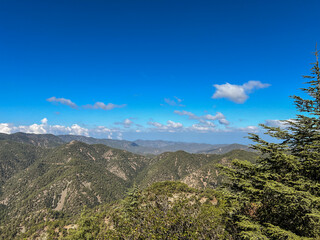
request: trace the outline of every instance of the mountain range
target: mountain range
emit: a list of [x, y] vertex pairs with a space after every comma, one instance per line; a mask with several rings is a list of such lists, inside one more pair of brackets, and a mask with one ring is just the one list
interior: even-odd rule
[[181, 150], [191, 153], [223, 154], [233, 150], [240, 149], [248, 151], [251, 151], [248, 146], [239, 144], [214, 144], [196, 143], [178, 142], [158, 140], [138, 140], [132, 141], [108, 139], [101, 139], [78, 135], [63, 135], [41, 134], [31, 134], [19, 132], [12, 134], [8, 134], [0, 133], [0, 140], [9, 140], [22, 143], [27, 143], [35, 146], [46, 147], [55, 147], [75, 140], [89, 144], [101, 144], [115, 148], [129, 151], [135, 153], [146, 155], [150, 154], [155, 155], [167, 152], [173, 152]]
[[[47, 134], [41, 135], [20, 133], [10, 134], [0, 134], [0, 233], [1, 239], [12, 239], [17, 238], [22, 234], [32, 230], [32, 227], [57, 216], [73, 217], [78, 215], [85, 206], [92, 208], [99, 205], [111, 203], [123, 198], [128, 188], [137, 185], [142, 188], [148, 187], [153, 183], [161, 181], [180, 181], [192, 187], [201, 188], [214, 188], [220, 185], [224, 180], [217, 165], [229, 165], [234, 158], [255, 161], [257, 154], [253, 152], [232, 149], [243, 146], [225, 145], [214, 146], [207, 144], [177, 143], [162, 141], [150, 141], [138, 140], [133, 142], [121, 140], [98, 139], [81, 136], [58, 136]], [[187, 149], [188, 145], [191, 152], [202, 151], [207, 153], [192, 153], [181, 150], [173, 152], [162, 152], [166, 149]], [[136, 153], [130, 149], [139, 149], [144, 155]], [[216, 151], [222, 154], [210, 154]], [[156, 155], [149, 155], [152, 153], [159, 153]]]

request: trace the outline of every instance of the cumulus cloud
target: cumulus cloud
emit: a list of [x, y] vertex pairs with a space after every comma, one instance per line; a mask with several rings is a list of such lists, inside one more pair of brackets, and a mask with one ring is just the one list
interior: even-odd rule
[[0, 123], [0, 133], [3, 133], [10, 134], [12, 130], [9, 124], [7, 123]]
[[244, 127], [233, 129], [235, 130], [239, 130], [243, 132], [256, 133], [260, 131], [258, 130], [260, 130], [258, 126], [246, 126], [248, 127]]
[[166, 124], [164, 124], [157, 122], [151, 121], [147, 123], [152, 126], [153, 126], [152, 130], [155, 130], [163, 132], [211, 132], [218, 131], [214, 123], [210, 121], [202, 121], [197, 123], [190, 126], [185, 126], [181, 123], [168, 120]]
[[223, 125], [228, 125], [231, 123], [229, 121], [224, 118], [220, 119], [219, 118], [219, 123]]
[[[181, 116], [186, 116], [190, 119], [198, 122], [188, 126], [184, 126], [181, 124], [180, 128], [174, 129], [171, 128], [171, 131], [184, 132], [198, 132], [202, 133], [225, 132], [247, 132], [256, 133], [260, 131], [260, 128], [257, 126], [235, 127], [231, 127], [229, 122], [221, 112], [217, 112], [215, 115], [209, 114], [199, 116], [191, 112], [185, 111], [179, 111], [177, 110], [173, 112]], [[169, 125], [168, 122], [166, 125], [156, 122], [149, 122], [149, 124], [153, 126], [157, 129], [163, 130], [167, 130]], [[220, 126], [217, 124], [219, 122]]]
[[155, 122], [149, 121], [148, 124], [156, 128], [156, 130], [162, 131], [175, 132], [183, 128], [183, 124], [178, 122], [174, 122], [174, 121], [169, 120], [168, 119], [167, 124], [162, 124], [158, 122]]
[[201, 118], [203, 118], [207, 120], [211, 120], [213, 121], [218, 120], [218, 122], [222, 125], [227, 125], [231, 124], [229, 122], [221, 112], [217, 112], [217, 114], [216, 115], [212, 115], [208, 114], [200, 117]]
[[126, 119], [122, 122], [116, 122], [113, 124], [117, 125], [121, 125], [126, 128], [130, 128], [134, 122], [132, 121], [128, 118]]
[[169, 120], [167, 122], [167, 126], [170, 128], [174, 128], [174, 129], [178, 128], [182, 128], [183, 126], [184, 125], [178, 122], [176, 122]]
[[76, 104], [74, 103], [69, 99], [61, 98], [52, 97], [45, 100], [49, 101], [47, 102], [58, 103], [69, 106], [70, 107], [76, 109], [78, 108]]
[[0, 123], [0, 133], [4, 133], [9, 134], [17, 132], [21, 132], [37, 134], [49, 134], [47, 133], [58, 135], [79, 135], [97, 137], [107, 138], [112, 139], [114, 134], [117, 139], [121, 133], [120, 131], [116, 129], [111, 129], [104, 126], [99, 126], [92, 128], [88, 128], [82, 127], [77, 124], [72, 124], [71, 126], [55, 125], [48, 125], [48, 118], [42, 119], [40, 124], [23, 125], [17, 126], [7, 123]]
[[260, 81], [250, 81], [241, 85], [235, 85], [227, 83], [225, 84], [220, 85], [216, 84], [212, 85], [216, 88], [216, 90], [212, 97], [214, 99], [225, 98], [229, 99], [229, 100], [239, 104], [243, 103], [249, 98], [248, 94], [252, 92], [257, 89], [266, 88], [270, 86], [270, 84], [261, 83]]
[[207, 124], [207, 125], [202, 123], [200, 124], [194, 124], [188, 128], [188, 130], [200, 132], [209, 132], [216, 131], [215, 126], [214, 124]]
[[173, 112], [181, 116], [188, 116], [189, 119], [198, 121], [199, 122], [190, 126], [185, 129], [186, 131], [207, 132], [213, 132], [222, 130], [218, 128], [217, 128], [216, 124], [213, 122], [216, 121], [221, 125], [225, 127], [229, 125], [230, 124], [229, 122], [221, 112], [218, 112], [214, 115], [208, 114], [200, 116], [198, 116], [195, 114], [191, 112], [185, 111], [179, 111], [177, 110]]
[[48, 119], [47, 118], [43, 118], [41, 121], [41, 122], [43, 125], [47, 125], [48, 121]]
[[113, 124], [121, 126], [129, 130], [129, 128], [132, 129], [142, 129], [145, 127], [141, 125], [134, 122], [133, 119], [135, 118], [127, 118], [120, 122], [116, 122]]
[[221, 112], [217, 112], [216, 115], [207, 114], [202, 116], [198, 116], [191, 112], [185, 111], [181, 111], [175, 110], [174, 113], [180, 115], [180, 116], [184, 116], [184, 115], [189, 117], [189, 119], [196, 120], [197, 120], [201, 123], [204, 123], [209, 124], [210, 121], [214, 121], [218, 120], [220, 124], [225, 125], [229, 125], [229, 122]]
[[[113, 133], [116, 133], [117, 131], [113, 129], [108, 128], [104, 126], [99, 126], [95, 128], [90, 130], [91, 135], [95, 136], [104, 137], [109, 138], [107, 139], [112, 139]], [[117, 133], [120, 134], [120, 133], [121, 132]]]
[[172, 132], [170, 133], [179, 132], [216, 132], [220, 130], [216, 129], [215, 124], [209, 121], [201, 122], [194, 124], [190, 126], [185, 126], [181, 123], [168, 120], [166, 124], [164, 124], [157, 122], [149, 122], [147, 123], [155, 128], [150, 129], [162, 132]]
[[183, 100], [177, 97], [173, 97], [176, 99], [165, 98], [164, 101], [165, 103], [171, 106], [176, 106], [182, 107], [186, 106], [180, 103], [183, 101]]
[[83, 107], [85, 108], [92, 109], [96, 109], [111, 110], [115, 108], [122, 108], [126, 106], [126, 104], [118, 105], [112, 103], [108, 103], [107, 106], [105, 103], [101, 102], [97, 102], [93, 105], [88, 104]]

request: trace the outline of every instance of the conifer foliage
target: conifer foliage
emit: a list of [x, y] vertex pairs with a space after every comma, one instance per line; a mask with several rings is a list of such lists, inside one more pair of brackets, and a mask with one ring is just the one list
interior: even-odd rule
[[[313, 65], [310, 76], [305, 76], [307, 87], [301, 89], [308, 97], [292, 96], [299, 112], [294, 119], [282, 121], [282, 127], [271, 127], [261, 124], [267, 134], [277, 139], [273, 142], [267, 142], [254, 133], [249, 136], [256, 144], [251, 146], [261, 154], [259, 158], [255, 164], [246, 161], [234, 160], [232, 169], [224, 168], [231, 180], [230, 189], [233, 206], [230, 210], [230, 220], [229, 229], [241, 239], [320, 239], [320, 73], [318, 57], [319, 52], [315, 51], [316, 61]], [[236, 208], [234, 201], [240, 203]]]

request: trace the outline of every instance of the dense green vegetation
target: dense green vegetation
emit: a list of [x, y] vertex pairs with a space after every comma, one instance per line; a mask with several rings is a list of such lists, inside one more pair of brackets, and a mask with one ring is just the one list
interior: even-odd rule
[[85, 209], [77, 221], [70, 223], [64, 219], [56, 220], [45, 224], [48, 228], [46, 231], [33, 229], [21, 236], [29, 236], [30, 238], [45, 237], [52, 239], [142, 239], [233, 239], [226, 230], [224, 216], [226, 207], [226, 203], [220, 195], [220, 193], [208, 188], [204, 190], [190, 188], [185, 184], [177, 182], [158, 182], [143, 190], [136, 187], [131, 188], [124, 200], [116, 204], [103, 206], [93, 210]]
[[65, 143], [64, 141], [57, 136], [50, 134], [29, 134], [18, 132], [19, 133], [9, 134], [0, 133], [0, 140], [4, 140], [22, 143], [26, 143], [32, 145], [42, 147], [55, 147]]
[[45, 149], [26, 144], [22, 144], [17, 142], [12, 141], [0, 140], [0, 160], [1, 158], [0, 165], [0, 186], [7, 180], [15, 174], [33, 164], [34, 162], [45, 154]]
[[[4, 171], [11, 165], [22, 166], [20, 171], [16, 168], [17, 173], [5, 180], [2, 187], [1, 202], [1, 221], [4, 227], [0, 231], [1, 235], [7, 236], [2, 231], [8, 231], [8, 225], [16, 231], [9, 231], [13, 235], [19, 232], [21, 228], [29, 229], [34, 223], [41, 222], [51, 210], [58, 211], [71, 216], [78, 214], [84, 206], [93, 207], [99, 204], [113, 201], [122, 198], [127, 188], [131, 186], [131, 183], [138, 172], [146, 166], [148, 158], [121, 150], [110, 148], [104, 145], [90, 145], [79, 142], [71, 142], [71, 143], [50, 149], [41, 148], [37, 148], [27, 144], [10, 144], [15, 147], [14, 158], [7, 158], [8, 154], [0, 156], [5, 156], [6, 161], [2, 161]], [[12, 152], [11, 148], [6, 147], [3, 153]], [[27, 163], [23, 165], [19, 163]]]
[[[98, 239], [173, 239], [225, 239], [230, 235], [224, 230], [223, 210], [224, 208], [223, 201], [217, 202], [214, 191], [208, 189], [203, 191], [191, 188], [184, 184], [175, 182], [163, 182], [154, 184], [150, 187], [142, 191], [134, 187], [123, 202], [112, 209], [107, 218], [108, 220], [103, 230], [93, 238]], [[78, 230], [71, 232], [70, 236], [77, 236], [72, 239], [79, 239], [80, 234], [76, 235], [81, 230], [81, 226]]]
[[137, 183], [143, 187], [150, 185], [152, 183], [160, 181], [181, 181], [188, 184], [189, 186], [198, 187], [206, 187], [208, 186], [215, 187], [221, 184], [224, 177], [220, 175], [218, 166], [219, 164], [230, 165], [232, 159], [238, 158], [239, 159], [248, 160], [253, 162], [258, 155], [254, 153], [241, 150], [235, 150], [222, 155], [208, 154], [190, 154], [183, 151], [179, 151], [174, 153], [164, 153], [151, 159], [154, 162], [144, 169], [137, 177]]
[[[222, 155], [192, 154], [181, 151], [173, 153], [166, 153], [153, 157], [148, 157], [117, 149], [111, 148], [101, 144], [91, 145], [76, 141], [54, 147], [37, 147], [29, 143], [20, 143], [20, 138], [17, 142], [4, 140], [0, 141], [0, 146], [2, 191], [0, 197], [0, 233], [1, 239], [12, 239], [32, 234], [50, 226], [55, 226], [57, 221], [61, 224], [74, 223], [85, 205], [90, 209], [117, 201], [123, 198], [127, 189], [135, 183], [142, 187], [146, 187], [157, 181], [178, 180], [185, 182], [192, 186], [203, 188], [208, 185], [215, 186], [219, 185], [221, 181], [217, 164], [230, 164], [231, 160], [237, 156], [242, 159], [253, 159], [257, 154], [239, 150]], [[37, 138], [33, 134], [31, 138]], [[190, 212], [192, 207], [188, 205]]]

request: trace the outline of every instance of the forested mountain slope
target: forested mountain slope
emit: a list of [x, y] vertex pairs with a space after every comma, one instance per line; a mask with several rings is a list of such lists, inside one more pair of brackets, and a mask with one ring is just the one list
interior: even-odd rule
[[12, 141], [0, 140], [0, 186], [7, 180], [15, 174], [31, 165], [36, 161], [45, 155], [46, 150], [40, 147], [36, 147], [32, 145], [15, 142]]
[[0, 133], [0, 140], [8, 140], [21, 143], [25, 143], [30, 144], [35, 146], [46, 147], [55, 147], [65, 143], [64, 141], [57, 136], [56, 136], [52, 134], [33, 134], [18, 132], [19, 133], [8, 134]]
[[152, 160], [153, 164], [151, 164], [138, 175], [137, 182], [143, 187], [159, 181], [181, 181], [186, 183], [190, 186], [203, 188], [209, 186], [214, 188], [220, 185], [222, 179], [219, 172], [218, 166], [219, 164], [226, 165], [230, 165], [232, 160], [237, 158], [243, 160], [245, 159], [249, 161], [254, 162], [257, 157], [256, 153], [249, 152], [241, 150], [235, 150], [233, 151], [222, 155], [214, 154], [193, 154], [182, 151], [164, 153], [153, 158]]
[[[182, 181], [199, 188], [216, 187], [219, 183], [216, 163], [229, 164], [232, 159], [243, 154], [249, 158], [257, 155], [243, 151], [232, 152], [227, 155], [193, 154], [182, 151], [164, 153], [158, 156], [148, 157], [123, 150], [112, 148], [102, 144], [88, 144], [77, 141], [73, 141], [54, 147], [41, 147], [35, 146], [28, 141], [24, 143], [2, 140], [0, 144], [1, 193], [0, 198], [0, 214], [1, 224], [0, 229], [4, 231], [0, 235], [10, 239], [18, 236], [20, 230], [26, 231], [36, 224], [55, 216], [66, 218], [77, 216], [85, 206], [91, 208], [103, 204], [112, 202], [123, 198], [128, 188], [132, 187], [134, 183], [143, 188], [157, 181], [176, 180]], [[36, 145], [45, 146], [37, 143]]]

